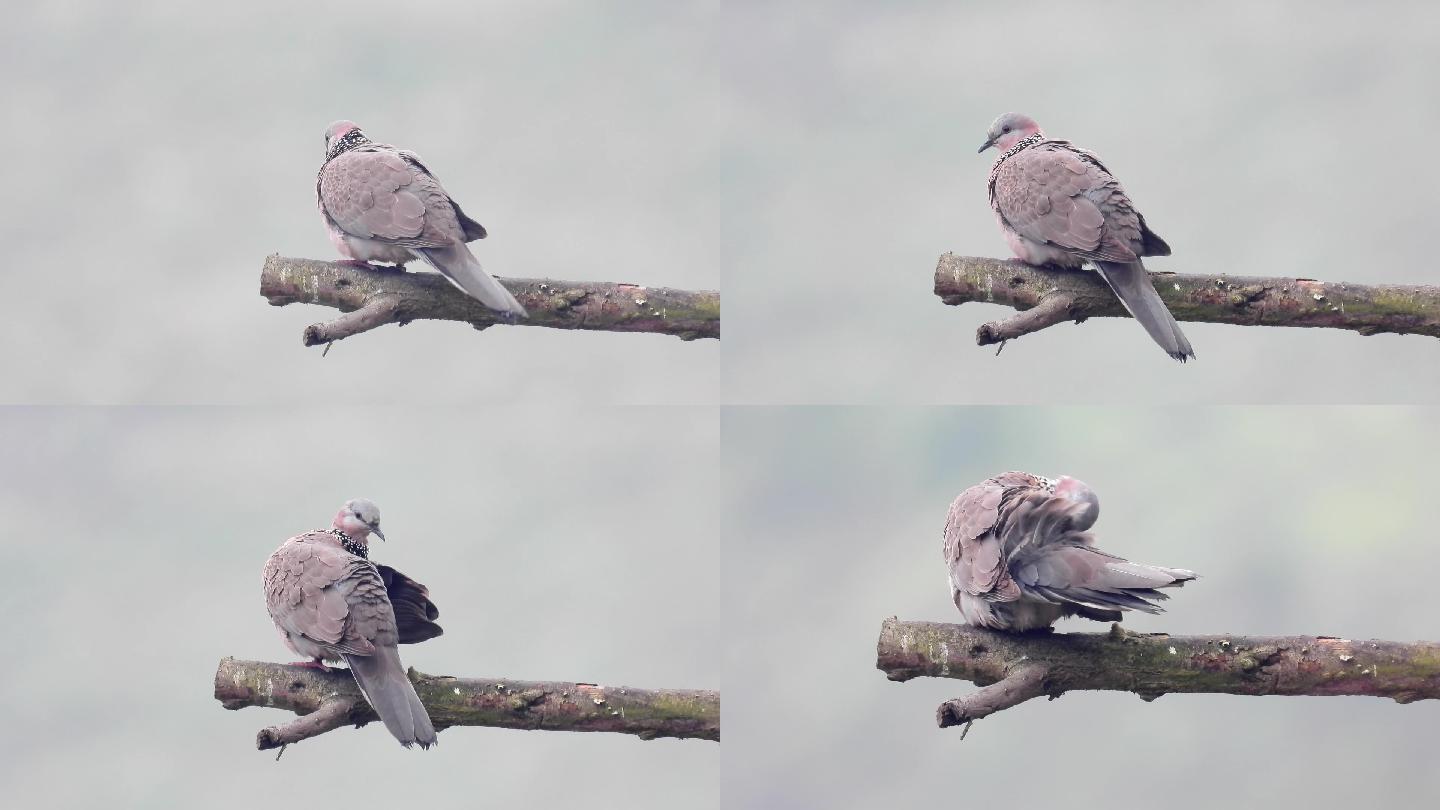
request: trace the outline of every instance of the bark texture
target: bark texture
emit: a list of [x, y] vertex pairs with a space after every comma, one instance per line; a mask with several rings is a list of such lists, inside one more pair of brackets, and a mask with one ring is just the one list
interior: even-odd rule
[[530, 317], [511, 321], [500, 316], [454, 287], [440, 274], [275, 256], [267, 257], [261, 273], [261, 293], [272, 305], [281, 306], [299, 302], [330, 306], [347, 313], [333, 320], [308, 326], [302, 337], [305, 346], [326, 344], [391, 323], [405, 324], [420, 319], [463, 321], [480, 330], [499, 324], [620, 332], [644, 332], [674, 335], [684, 340], [720, 337], [720, 294], [713, 291], [689, 291], [605, 282], [578, 282], [543, 279], [499, 279], [527, 309]]
[[[426, 675], [411, 669], [408, 673], [437, 731], [458, 725], [569, 731], [600, 731], [632, 734], [646, 740], [662, 737], [720, 740], [720, 697], [718, 691], [640, 689], [567, 682], [541, 682]], [[363, 698], [347, 668], [326, 672], [284, 664], [238, 660], [228, 657], [221, 660], [215, 676], [214, 695], [227, 710], [259, 705], [293, 711], [300, 716], [285, 725], [263, 728], [256, 738], [260, 751], [280, 747], [347, 725], [362, 725], [379, 719]]]
[[924, 676], [955, 678], [974, 682], [983, 689], [941, 705], [936, 717], [941, 727], [965, 723], [1044, 694], [1053, 698], [1072, 690], [1130, 691], [1149, 701], [1167, 693], [1219, 693], [1245, 695], [1358, 695], [1387, 697], [1401, 703], [1440, 697], [1440, 644], [1429, 642], [1356, 641], [1322, 636], [1253, 637], [1235, 636], [1179, 636], [1131, 633], [1114, 624], [1109, 633], [1005, 633], [957, 624], [902, 621], [892, 617], [883, 623], [877, 649], [877, 666], [894, 682]]
[[[1272, 326], [1339, 328], [1369, 335], [1384, 333], [1413, 334], [1440, 337], [1440, 285], [1366, 285], [1305, 279], [1151, 273], [1157, 290], [1174, 317], [1180, 321]], [[935, 272], [934, 291], [948, 305], [979, 301], [1010, 306], [1020, 311], [1006, 319], [983, 324], [976, 333], [978, 345], [994, 345], [1066, 321], [1080, 322], [1090, 317], [1130, 317], [1099, 274], [1091, 271], [1032, 267], [1018, 260], [957, 256], [948, 252], [941, 256]]]

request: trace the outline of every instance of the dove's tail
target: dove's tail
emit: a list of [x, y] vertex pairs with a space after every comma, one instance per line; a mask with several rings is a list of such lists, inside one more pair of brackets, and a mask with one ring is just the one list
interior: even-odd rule
[[436, 734], [428, 714], [408, 678], [395, 646], [377, 646], [376, 654], [370, 656], [348, 655], [344, 656], [361, 690], [388, 730], [407, 748], [416, 743], [425, 749], [437, 742]]
[[1087, 546], [1069, 546], [1048, 552], [1031, 566], [1036, 570], [1031, 577], [1021, 576], [1022, 588], [1085, 617], [1113, 621], [1119, 619], [1119, 611], [1134, 610], [1155, 614], [1164, 612], [1157, 603], [1169, 598], [1157, 589], [1183, 586], [1185, 582], [1195, 579], [1197, 575], [1192, 571], [1130, 562]]
[[1182, 362], [1195, 356], [1188, 340], [1154, 288], [1149, 274], [1139, 261], [1128, 263], [1097, 261], [1096, 265], [1100, 273], [1132, 316], [1137, 319], [1155, 341], [1172, 357]]
[[522, 317], [527, 316], [527, 312], [512, 294], [494, 278], [486, 272], [465, 244], [459, 243], [443, 248], [412, 248], [413, 252], [437, 270], [449, 278], [464, 291], [497, 312]]

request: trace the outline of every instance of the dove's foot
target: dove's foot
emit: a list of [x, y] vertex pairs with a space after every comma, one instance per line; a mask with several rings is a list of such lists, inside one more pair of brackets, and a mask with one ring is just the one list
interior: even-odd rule
[[333, 669], [322, 662], [322, 660], [316, 659], [300, 662], [293, 662], [288, 666], [316, 669], [323, 672], [329, 672]]
[[388, 268], [355, 259], [342, 259], [336, 263], [359, 269], [373, 271], [377, 272], [395, 268]]

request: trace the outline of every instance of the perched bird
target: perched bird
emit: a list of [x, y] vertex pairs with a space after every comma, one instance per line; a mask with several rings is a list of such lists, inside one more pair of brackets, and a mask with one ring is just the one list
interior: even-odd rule
[[972, 625], [1015, 632], [1046, 628], [1062, 617], [1074, 615], [1101, 621], [1120, 621], [1123, 611], [1164, 612], [1155, 602], [1169, 598], [1156, 589], [1182, 585], [1197, 576], [1192, 571], [1133, 563], [1093, 547], [1094, 538], [1087, 532], [1099, 515], [1098, 497], [1086, 484], [1067, 476], [1049, 479], [1021, 472], [1006, 472], [964, 491], [951, 503], [944, 532], [943, 554], [948, 567], [953, 600], [965, 620]]
[[399, 659], [397, 644], [424, 640], [440, 633], [432, 619], [439, 617], [424, 587], [389, 569], [402, 599], [393, 606], [382, 572], [368, 560], [368, 536], [373, 533], [383, 539], [378, 508], [366, 499], [348, 500], [333, 519], [332, 529], [309, 531], [286, 540], [268, 559], [262, 575], [268, 611], [288, 648], [309, 660], [299, 665], [325, 669], [324, 660], [345, 660], [362, 692], [389, 731], [406, 747], [418, 742], [424, 749], [437, 742], [434, 728]]
[[1048, 264], [1074, 269], [1090, 261], [1127, 309], [1170, 356], [1183, 362], [1194, 355], [1191, 345], [1157, 293], [1142, 262], [1142, 256], [1169, 256], [1172, 248], [1150, 230], [1118, 182], [1095, 155], [1068, 142], [1047, 138], [1033, 119], [1018, 113], [1005, 113], [992, 123], [980, 152], [995, 146], [1000, 152], [993, 165], [989, 180], [989, 200], [1011, 249], [1024, 262], [1037, 266]]
[[317, 178], [317, 201], [332, 242], [343, 256], [358, 263], [383, 262], [401, 265], [419, 258], [453, 281], [460, 289], [499, 313], [525, 317], [526, 311], [512, 294], [484, 270], [465, 243], [486, 237], [486, 229], [466, 215], [414, 152], [370, 141], [355, 123], [343, 120], [332, 123], [325, 132], [326, 155]]

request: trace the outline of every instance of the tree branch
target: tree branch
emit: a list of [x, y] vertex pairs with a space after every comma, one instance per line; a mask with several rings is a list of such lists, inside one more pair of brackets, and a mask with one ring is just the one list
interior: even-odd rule
[[1149, 701], [1167, 693], [1217, 693], [1247, 695], [1361, 695], [1387, 697], [1401, 703], [1440, 697], [1440, 644], [1427, 642], [1356, 641], [1322, 636], [1257, 637], [1229, 636], [1176, 636], [1127, 632], [1115, 623], [1109, 633], [1006, 633], [956, 624], [900, 621], [893, 617], [884, 621], [877, 646], [877, 666], [894, 682], [924, 676], [964, 679], [986, 688], [942, 704], [936, 715], [941, 728], [968, 722], [1044, 694], [1054, 698], [1070, 690], [1130, 691]]
[[[437, 730], [459, 725], [570, 731], [600, 731], [632, 734], [644, 739], [663, 737], [720, 740], [720, 692], [699, 690], [650, 690], [566, 682], [536, 682], [501, 679], [476, 679], [426, 675], [411, 669], [409, 675]], [[292, 711], [301, 716], [285, 724], [261, 729], [256, 744], [260, 750], [272, 749], [313, 737], [344, 725], [361, 725], [378, 719], [359, 691], [349, 670], [340, 669], [324, 672], [299, 666], [241, 660], [222, 658], [216, 672], [214, 696], [228, 710], [260, 705]]]
[[[1321, 282], [1309, 279], [1151, 273], [1157, 290], [1176, 320], [1247, 325], [1339, 328], [1369, 335], [1384, 333], [1417, 334], [1440, 338], [1440, 285], [1369, 285]], [[1093, 271], [1033, 267], [1016, 260], [958, 256], [948, 253], [941, 256], [935, 272], [934, 293], [951, 306], [976, 301], [1006, 305], [1021, 311], [1005, 320], [983, 324], [977, 332], [977, 344], [983, 346], [1002, 342], [1066, 321], [1082, 321], [1091, 317], [1129, 317], [1125, 309], [1101, 277]]]
[[498, 323], [568, 329], [670, 334], [685, 340], [720, 337], [720, 294], [712, 291], [689, 291], [605, 282], [578, 282], [537, 279], [501, 279], [501, 283], [528, 309], [529, 317], [509, 321], [460, 291], [439, 274], [387, 268], [366, 268], [353, 265], [270, 255], [266, 260], [261, 273], [261, 294], [277, 307], [299, 302], [335, 307], [346, 314], [332, 321], [309, 326], [302, 335], [305, 346], [326, 344], [390, 323], [405, 324], [418, 319], [460, 320], [482, 330]]
[[967, 696], [954, 698], [941, 704], [937, 711], [937, 723], [941, 728], [970, 723], [998, 711], [1012, 707], [1036, 697], [1046, 694], [1045, 680], [1047, 671], [1045, 667], [1031, 664], [1019, 666], [998, 682], [984, 687]]
[[350, 719], [356, 704], [356, 699], [344, 698], [322, 699], [318, 707], [314, 710], [282, 725], [263, 728], [257, 735], [257, 746], [260, 751], [280, 748], [313, 737], [347, 724], [364, 722]]

